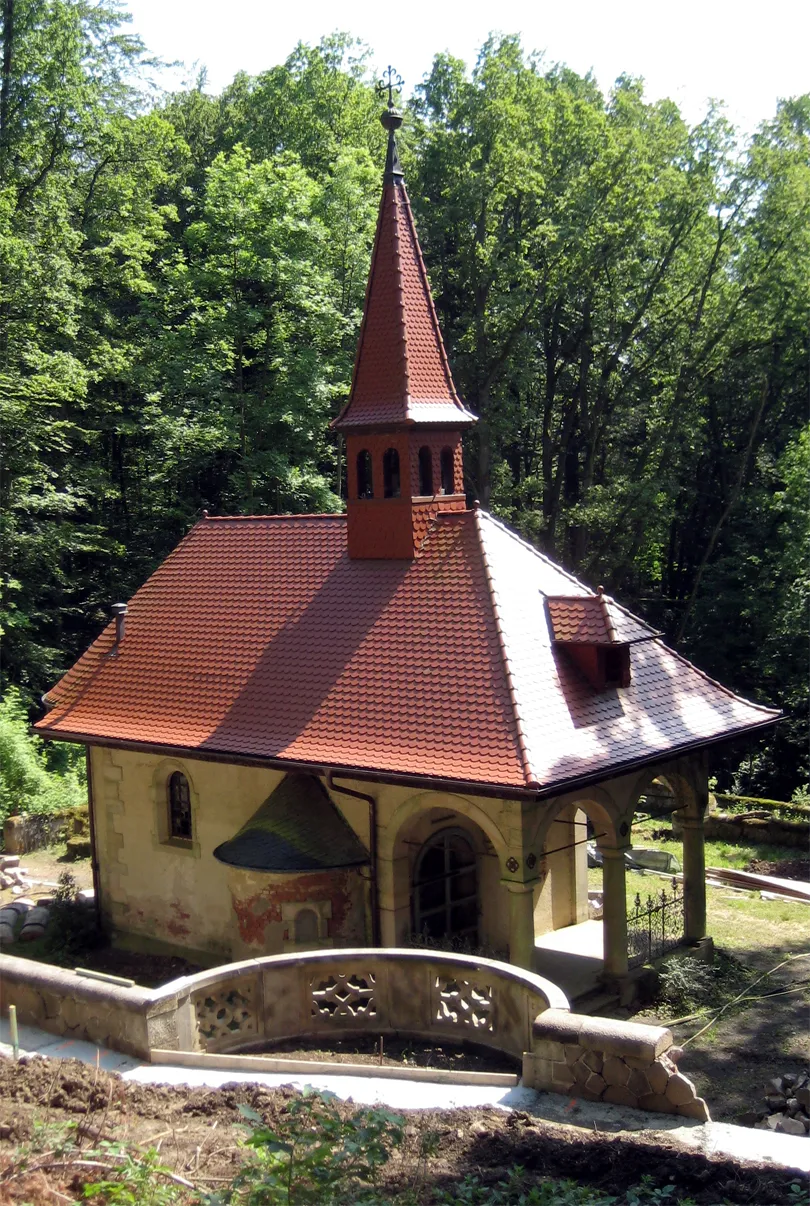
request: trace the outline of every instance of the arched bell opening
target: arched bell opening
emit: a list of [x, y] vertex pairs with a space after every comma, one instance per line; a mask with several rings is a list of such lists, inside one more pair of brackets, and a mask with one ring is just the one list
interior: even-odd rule
[[373, 473], [371, 453], [367, 449], [363, 449], [357, 454], [356, 467], [357, 499], [369, 499], [373, 497]]
[[441, 484], [441, 493], [447, 495], [455, 493], [455, 479], [453, 450], [449, 447], [441, 449], [440, 458]]
[[399, 451], [392, 447], [385, 450], [383, 457], [383, 482], [385, 498], [395, 498], [400, 497], [401, 490], [400, 479], [400, 462]]
[[419, 492], [421, 496], [432, 496], [434, 492], [433, 485], [433, 471], [432, 454], [431, 449], [427, 446], [423, 446], [419, 449], [418, 458], [419, 480]]

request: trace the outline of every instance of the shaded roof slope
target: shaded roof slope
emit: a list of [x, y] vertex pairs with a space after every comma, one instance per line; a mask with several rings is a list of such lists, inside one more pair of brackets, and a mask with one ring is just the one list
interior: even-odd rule
[[130, 602], [125, 638], [116, 653], [111, 624], [48, 696], [54, 708], [36, 727], [48, 736], [172, 747], [201, 752], [526, 790], [543, 789], [661, 757], [772, 722], [778, 714], [738, 698], [667, 648], [647, 626], [610, 600], [617, 640], [632, 642], [630, 687], [596, 693], [565, 659], [554, 655], [544, 595], [591, 595], [589, 590], [483, 512], [439, 515], [414, 561], [349, 560], [344, 516], [298, 516], [204, 520], [196, 526]]
[[332, 425], [340, 429], [399, 423], [472, 423], [476, 419], [460, 402], [453, 382], [419, 244], [407, 192], [402, 181], [388, 179], [384, 185], [349, 401]]
[[255, 813], [233, 837], [216, 848], [212, 853], [220, 862], [246, 869], [281, 872], [328, 870], [362, 865], [369, 862], [369, 854], [329, 797], [320, 779], [313, 775], [292, 774], [286, 776]]
[[308, 516], [203, 520], [198, 524], [132, 599], [120, 652], [111, 656], [112, 631], [109, 627], [49, 696], [55, 707], [40, 725], [51, 733], [164, 745], [246, 756], [505, 784], [523, 784], [522, 762], [497, 631], [471, 516], [464, 512], [433, 527], [415, 561], [349, 560], [345, 516]]

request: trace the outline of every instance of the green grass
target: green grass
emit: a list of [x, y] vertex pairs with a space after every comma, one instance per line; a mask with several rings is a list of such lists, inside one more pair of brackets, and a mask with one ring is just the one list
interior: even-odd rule
[[[803, 849], [776, 845], [769, 845], [748, 841], [734, 841], [705, 840], [706, 866], [743, 870], [751, 859], [774, 861], [802, 858]], [[665, 827], [665, 821], [643, 821], [633, 826], [633, 844], [637, 846], [646, 846], [671, 852], [682, 862], [682, 844], [680, 839], [653, 839], [652, 833]]]
[[[735, 954], [773, 952], [775, 963], [780, 955], [810, 948], [810, 906], [799, 902], [761, 900], [758, 892], [737, 892], [727, 888], [707, 888], [707, 929], [717, 946]], [[706, 841], [706, 866], [743, 869], [751, 857], [776, 861], [801, 857], [801, 851], [781, 846], [766, 846], [753, 843]], [[671, 879], [657, 875], [628, 870], [626, 876], [627, 912], [634, 910], [637, 893], [645, 903], [648, 896], [659, 896], [662, 890], [671, 891]], [[672, 851], [682, 862], [682, 848], [680, 840], [653, 840], [651, 830], [661, 828], [661, 822], [644, 822], [633, 828], [634, 845]], [[602, 890], [602, 868], [589, 868], [588, 873], [589, 889]]]

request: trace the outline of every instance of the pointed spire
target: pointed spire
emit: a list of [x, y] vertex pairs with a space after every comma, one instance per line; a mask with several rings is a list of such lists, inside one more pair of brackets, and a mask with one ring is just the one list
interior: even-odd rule
[[403, 118], [401, 113], [395, 107], [390, 107], [380, 115], [381, 123], [388, 132], [388, 138], [384, 178], [384, 183], [390, 183], [404, 179], [404, 174], [399, 161], [395, 135], [396, 130], [402, 125]]
[[476, 418], [465, 408], [457, 395], [437, 318], [396, 146], [395, 132], [402, 125], [403, 117], [394, 104], [394, 92], [403, 82], [390, 66], [377, 89], [388, 92], [388, 104], [380, 119], [389, 134], [382, 195], [363, 316], [349, 401], [332, 425], [342, 430], [379, 425], [426, 423], [469, 425]]
[[394, 92], [403, 86], [403, 80], [390, 64], [377, 84], [377, 93], [382, 96], [387, 90], [388, 96], [387, 108], [380, 115], [381, 123], [388, 133], [388, 138], [384, 178], [384, 184], [402, 180], [404, 176], [398, 157], [395, 135], [396, 130], [402, 126], [403, 115], [394, 103]]

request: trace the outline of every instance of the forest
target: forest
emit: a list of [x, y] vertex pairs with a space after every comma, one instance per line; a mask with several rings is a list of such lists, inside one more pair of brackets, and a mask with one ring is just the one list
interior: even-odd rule
[[[723, 786], [750, 795], [786, 799], [808, 793], [807, 632], [810, 441], [810, 95], [785, 99], [752, 136], [743, 138], [716, 107], [691, 127], [671, 101], [649, 102], [638, 79], [621, 77], [607, 96], [588, 78], [540, 58], [515, 37], [491, 37], [473, 65], [440, 53], [407, 104], [399, 150], [459, 394], [481, 418], [466, 447], [467, 492], [593, 586], [599, 583], [661, 630], [675, 647], [739, 693], [783, 708], [786, 717], [769, 738], [730, 751], [714, 768]], [[129, 598], [201, 514], [341, 510], [341, 449], [327, 426], [348, 394], [378, 203], [385, 144], [369, 54], [348, 35], [331, 35], [257, 76], [239, 75], [219, 96], [206, 92], [205, 77], [170, 95], [150, 83], [157, 67], [117, 6], [94, 0], [0, 0], [0, 650], [6, 718], [41, 715], [40, 698], [108, 620], [112, 602]]]

